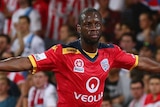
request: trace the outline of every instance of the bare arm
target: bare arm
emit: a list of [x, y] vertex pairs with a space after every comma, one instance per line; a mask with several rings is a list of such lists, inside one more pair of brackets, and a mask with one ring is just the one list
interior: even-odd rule
[[148, 58], [144, 57], [139, 57], [138, 64], [136, 68], [138, 68], [138, 69], [152, 72], [158, 73], [159, 72], [160, 74], [160, 63], [157, 62]]
[[15, 58], [11, 58], [6, 60], [0, 61], [0, 71], [9, 71], [13, 72], [20, 71], [31, 70], [32, 69], [32, 65], [28, 57], [13, 57]]
[[17, 32], [17, 37], [19, 42], [19, 46], [20, 46], [18, 50], [14, 52], [15, 57], [16, 56], [20, 56], [23, 52], [24, 50], [24, 46], [23, 37], [20, 32]]

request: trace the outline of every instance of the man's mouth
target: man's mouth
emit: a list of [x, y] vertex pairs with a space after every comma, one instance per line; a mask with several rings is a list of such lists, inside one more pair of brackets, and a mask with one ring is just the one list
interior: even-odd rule
[[90, 37], [94, 38], [98, 38], [100, 36], [97, 34], [91, 34]]

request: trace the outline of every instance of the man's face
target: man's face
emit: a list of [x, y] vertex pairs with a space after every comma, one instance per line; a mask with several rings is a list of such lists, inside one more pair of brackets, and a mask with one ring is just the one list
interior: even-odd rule
[[8, 92], [9, 88], [9, 86], [6, 81], [1, 79], [0, 82], [0, 95], [5, 94]]
[[151, 22], [148, 18], [146, 14], [141, 14], [139, 18], [140, 25], [141, 29], [145, 29], [151, 26]]
[[120, 42], [120, 46], [123, 50], [130, 51], [134, 48], [134, 42], [133, 42], [131, 37], [129, 36], [123, 36]]
[[149, 89], [151, 93], [155, 95], [160, 93], [160, 79], [154, 78], [152, 78], [149, 82]]
[[0, 53], [2, 53], [6, 50], [8, 46], [7, 41], [5, 37], [0, 37]]
[[19, 24], [18, 22], [19, 30], [21, 33], [24, 33], [29, 30], [29, 28], [30, 24], [26, 21], [28, 20], [24, 18], [20, 18], [22, 19], [19, 19]]
[[144, 92], [144, 88], [142, 87], [141, 83], [138, 82], [136, 83], [131, 84], [131, 91], [133, 98], [138, 99], [142, 96]]
[[102, 25], [101, 18], [98, 13], [94, 12], [89, 12], [85, 14], [82, 14], [81, 19], [82, 17], [81, 23], [78, 27], [78, 29], [77, 27], [78, 31], [81, 35], [81, 39], [82, 39], [88, 44], [93, 44], [91, 45], [98, 43], [98, 41], [99, 41], [102, 30]]
[[43, 86], [47, 83], [48, 79], [48, 77], [42, 72], [37, 72], [33, 77], [33, 82], [35, 87], [38, 88], [43, 88]]

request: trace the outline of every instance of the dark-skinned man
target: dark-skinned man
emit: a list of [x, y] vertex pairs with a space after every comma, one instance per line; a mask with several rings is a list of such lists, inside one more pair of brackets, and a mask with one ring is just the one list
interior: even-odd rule
[[114, 67], [119, 68], [131, 69], [134, 67], [145, 70], [156, 72], [160, 72], [160, 64], [153, 61], [147, 58], [141, 57], [131, 54], [123, 52], [118, 46], [111, 44], [105, 44], [99, 43], [99, 39], [101, 34], [102, 24], [102, 19], [100, 13], [96, 10], [91, 8], [87, 8], [80, 14], [79, 19], [79, 24], [77, 25], [77, 29], [80, 34], [80, 39], [74, 42], [67, 45], [63, 45], [59, 44], [54, 46], [50, 49], [43, 53], [39, 54], [30, 55], [29, 57], [21, 57], [9, 59], [10, 60], [1, 61], [0, 66], [0, 71], [17, 71], [32, 70], [33, 74], [39, 71], [43, 71], [48, 70], [54, 71], [57, 80], [58, 88], [57, 87], [58, 95], [58, 107], [100, 107], [102, 101], [104, 86], [105, 79], [106, 79], [110, 69]]

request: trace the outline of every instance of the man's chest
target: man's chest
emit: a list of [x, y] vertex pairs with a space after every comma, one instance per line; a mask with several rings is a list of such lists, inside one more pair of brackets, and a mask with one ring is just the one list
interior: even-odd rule
[[[95, 76], [106, 75], [108, 74], [113, 62], [112, 59], [111, 59], [108, 57], [98, 55], [98, 56], [94, 58], [90, 58], [86, 57], [83, 55], [68, 55], [64, 56], [63, 60], [63, 64], [62, 64], [64, 67], [61, 67], [63, 72], [63, 69], [65, 71], [66, 70], [68, 70], [66, 71], [74, 74], [77, 74], [90, 75], [90, 76], [95, 75]], [[64, 69], [62, 68], [66, 68]]]

